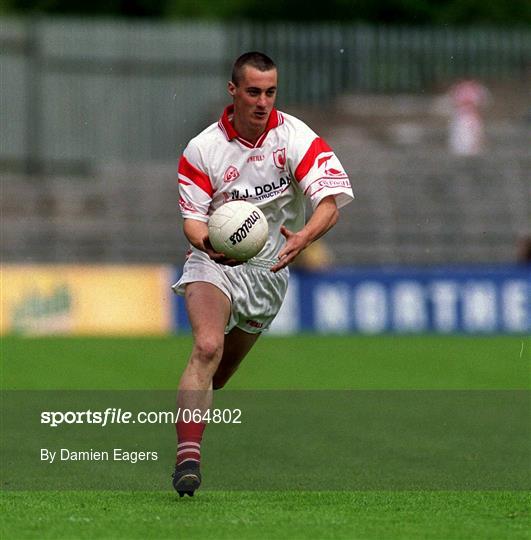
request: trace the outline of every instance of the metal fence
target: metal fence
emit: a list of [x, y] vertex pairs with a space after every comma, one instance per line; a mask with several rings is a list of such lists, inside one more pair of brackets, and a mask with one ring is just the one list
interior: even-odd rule
[[131, 163], [175, 160], [185, 143], [198, 128], [210, 122], [210, 115], [223, 100], [224, 85], [230, 68], [228, 34], [221, 26], [195, 23], [164, 25], [54, 19], [53, 20], [3, 21], [0, 27], [0, 55], [2, 84], [0, 154], [5, 169], [16, 167], [23, 161], [27, 172], [75, 172], [88, 175], [94, 165], [103, 162]]
[[24, 20], [0, 19], [0, 58], [1, 80], [0, 117], [0, 169], [23, 169], [29, 172], [77, 172], [88, 175], [95, 164], [106, 162], [132, 163], [174, 160], [191, 135], [214, 120], [226, 98], [225, 87], [233, 57], [246, 50], [257, 49], [270, 54], [278, 62], [281, 75], [280, 107], [287, 104], [326, 104], [339, 94], [347, 92], [426, 92], [444, 86], [465, 75], [486, 79], [522, 79], [527, 76], [530, 64], [530, 32], [525, 30], [423, 28], [391, 28], [350, 25], [241, 24], [229, 25], [193, 22], [167, 23], [138, 23], [97, 20], [58, 19]]
[[462, 77], [477, 77], [485, 80], [522, 79], [528, 76], [531, 66], [530, 33], [528, 29], [506, 30], [493, 28], [395, 27], [337, 24], [303, 25], [280, 24], [259, 26], [248, 24], [238, 30], [239, 48], [263, 50], [279, 60], [279, 66], [286, 79], [282, 89], [288, 101], [320, 102], [343, 92], [429, 92], [449, 84]]

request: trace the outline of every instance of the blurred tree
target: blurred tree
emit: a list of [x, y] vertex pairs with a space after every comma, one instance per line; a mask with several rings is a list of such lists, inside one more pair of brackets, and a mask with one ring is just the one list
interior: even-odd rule
[[527, 0], [337, 0], [329, 0], [325, 3], [308, 0], [80, 0], [74, 2], [69, 0], [1, 0], [0, 12], [37, 13], [89, 15], [111, 15], [133, 17], [172, 18], [202, 18], [227, 20], [250, 19], [257, 22], [272, 20], [311, 21], [359, 21], [386, 24], [450, 24], [455, 25], [474, 24], [519, 25], [531, 23], [531, 2]]
[[163, 13], [168, 0], [78, 0], [74, 2], [67, 0], [1, 0], [8, 6], [3, 12], [16, 12], [26, 14], [54, 14], [77, 15], [110, 15], [136, 17], [161, 17]]
[[214, 19], [229, 19], [234, 17], [243, 18], [247, 6], [251, 3], [258, 3], [253, 0], [208, 0], [204, 1], [190, 0], [167, 0], [164, 12], [166, 16], [173, 18], [192, 17]]

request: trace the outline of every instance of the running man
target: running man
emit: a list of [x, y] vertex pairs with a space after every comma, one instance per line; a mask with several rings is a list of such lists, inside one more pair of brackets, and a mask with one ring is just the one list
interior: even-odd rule
[[[178, 171], [180, 208], [184, 222], [184, 233], [191, 245], [180, 280], [173, 287], [175, 292], [184, 296], [194, 341], [192, 352], [179, 384], [178, 403], [179, 408], [206, 412], [212, 405], [212, 391], [224, 386], [260, 336], [270, 325], [280, 308], [286, 292], [289, 273], [288, 266], [304, 249], [334, 226], [339, 218], [338, 209], [353, 200], [350, 182], [341, 164], [328, 144], [300, 120], [274, 108], [277, 91], [277, 68], [269, 57], [259, 51], [242, 54], [235, 62], [228, 88], [233, 103], [225, 109], [219, 121], [211, 125], [190, 141], [180, 160]], [[241, 265], [213, 250], [208, 238], [207, 223], [210, 215], [221, 205], [236, 199], [244, 199], [260, 207], [269, 222], [269, 238], [261, 253]], [[205, 422], [176, 422], [178, 444], [173, 484], [181, 497], [185, 494], [192, 495], [201, 483], [200, 466], [200, 451]], [[313, 212], [305, 223], [305, 199], [310, 199]]]

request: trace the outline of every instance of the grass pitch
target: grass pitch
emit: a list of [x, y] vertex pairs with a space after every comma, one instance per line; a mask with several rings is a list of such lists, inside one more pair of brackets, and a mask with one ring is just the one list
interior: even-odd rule
[[339, 538], [390, 539], [486, 539], [529, 538], [529, 498], [523, 493], [490, 492], [486, 493], [470, 492], [205, 492], [178, 501], [172, 493], [136, 492], [102, 492], [10, 493], [3, 502], [4, 538], [156, 538], [231, 539], [236, 538], [335, 539]]
[[[37, 491], [2, 491], [2, 538], [386, 538], [482, 538], [530, 538], [530, 492], [517, 491], [199, 491], [193, 499], [180, 499], [172, 492], [76, 491], [46, 491], [35, 478]], [[529, 344], [523, 337], [348, 337], [301, 336], [286, 338], [269, 337], [260, 340], [227, 389], [446, 389], [447, 390], [529, 389]], [[175, 387], [191, 346], [190, 337], [135, 339], [28, 339], [10, 338], [2, 340], [2, 384], [5, 389], [170, 389]], [[291, 441], [284, 450], [292, 454], [297, 451], [297, 441]]]

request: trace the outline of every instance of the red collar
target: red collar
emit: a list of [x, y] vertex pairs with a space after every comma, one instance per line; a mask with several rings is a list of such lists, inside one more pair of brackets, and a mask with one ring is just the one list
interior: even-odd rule
[[240, 136], [234, 127], [231, 121], [234, 111], [234, 105], [228, 105], [225, 109], [218, 123], [219, 128], [221, 129], [228, 141], [236, 139], [246, 146], [252, 148], [260, 147], [270, 130], [275, 128], [282, 124], [284, 120], [282, 114], [274, 108], [272, 109], [264, 132], [254, 144]]

